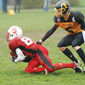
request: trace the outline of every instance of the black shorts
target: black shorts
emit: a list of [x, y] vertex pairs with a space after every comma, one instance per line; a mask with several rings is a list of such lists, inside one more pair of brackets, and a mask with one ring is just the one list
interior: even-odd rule
[[72, 35], [70, 34], [66, 36], [58, 43], [58, 47], [63, 47], [70, 46], [71, 44], [72, 47], [79, 46], [84, 43], [82, 32]]

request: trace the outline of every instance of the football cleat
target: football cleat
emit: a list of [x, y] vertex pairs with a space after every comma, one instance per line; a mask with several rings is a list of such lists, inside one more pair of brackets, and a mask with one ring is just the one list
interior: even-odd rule
[[82, 69], [80, 65], [78, 63], [74, 62], [72, 63], [75, 63], [74, 72], [75, 73], [82, 73]]
[[78, 59], [78, 63], [81, 67], [82, 64]]

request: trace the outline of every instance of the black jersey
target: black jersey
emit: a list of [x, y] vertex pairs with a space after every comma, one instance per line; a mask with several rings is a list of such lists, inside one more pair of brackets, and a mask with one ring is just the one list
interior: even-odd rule
[[69, 12], [67, 19], [65, 19], [62, 17], [58, 18], [55, 14], [53, 21], [54, 19], [54, 21], [56, 24], [57, 25], [64, 29], [65, 30], [70, 34], [73, 34], [78, 33], [85, 29], [84, 26], [84, 16], [81, 12], [77, 11], [73, 11]]

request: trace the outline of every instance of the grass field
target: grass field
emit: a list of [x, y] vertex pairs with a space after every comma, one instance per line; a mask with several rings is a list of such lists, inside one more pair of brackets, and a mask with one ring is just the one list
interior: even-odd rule
[[85, 0], [80, 0], [80, 6], [85, 7], [85, 3], [84, 5], [85, 1]]
[[[48, 76], [43, 75], [43, 73], [35, 74], [33, 74], [25, 73], [24, 70], [27, 65], [27, 63], [22, 63], [24, 62], [18, 63], [16, 64], [11, 61], [10, 58], [8, 46], [8, 42], [6, 40], [6, 35], [7, 31], [10, 26], [16, 25], [20, 26], [23, 30], [24, 34], [22, 35], [30, 37], [32, 39], [36, 42], [37, 41], [44, 36], [44, 35], [54, 24], [53, 19], [55, 12], [52, 10], [51, 10], [48, 12], [44, 12], [41, 10], [33, 10], [35, 11], [29, 10], [22, 10], [21, 13], [16, 13], [16, 14], [12, 16], [7, 14], [0, 13], [0, 85], [84, 85], [85, 83], [85, 74], [81, 73], [82, 74], [75, 73], [77, 74], [74, 74], [72, 69], [67, 69], [59, 70], [47, 75]], [[43, 43], [43, 47], [44, 45], [49, 51], [49, 55], [53, 63], [53, 64], [58, 63], [70, 63], [71, 61], [64, 55], [61, 52], [57, 47], [58, 42], [60, 41], [62, 37], [66, 35], [66, 32], [60, 28], [52, 35], [52, 36]], [[80, 59], [77, 54], [72, 48], [73, 47], [69, 47], [69, 49], [73, 52], [76, 57], [76, 58], [80, 60]], [[78, 9], [78, 11], [80, 11], [85, 14], [85, 9]], [[85, 45], [84, 43], [81, 47], [85, 50]], [[76, 9], [71, 9], [74, 10]], [[83, 69], [83, 64], [82, 67]]]

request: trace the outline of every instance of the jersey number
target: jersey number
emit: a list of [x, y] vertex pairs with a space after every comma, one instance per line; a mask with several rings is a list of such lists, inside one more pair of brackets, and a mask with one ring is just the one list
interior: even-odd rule
[[21, 38], [21, 42], [22, 40], [26, 45], [30, 45], [34, 42], [32, 40], [26, 37], [22, 37], [24, 38]]

